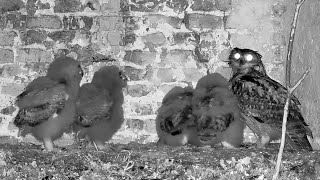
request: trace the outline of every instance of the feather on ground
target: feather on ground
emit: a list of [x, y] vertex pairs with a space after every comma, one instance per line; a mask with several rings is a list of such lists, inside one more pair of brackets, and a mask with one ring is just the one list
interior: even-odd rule
[[24, 136], [30, 132], [34, 137], [40, 141], [43, 141], [45, 148], [49, 151], [53, 150], [53, 141], [62, 136], [62, 134], [68, 130], [75, 119], [76, 112], [75, 111], [75, 101], [83, 74], [83, 72], [79, 62], [69, 57], [61, 57], [54, 60], [50, 65], [46, 76], [37, 78], [30, 83], [21, 94], [16, 97], [16, 104], [19, 108], [18, 113], [14, 119], [14, 123], [20, 130], [20, 135]]

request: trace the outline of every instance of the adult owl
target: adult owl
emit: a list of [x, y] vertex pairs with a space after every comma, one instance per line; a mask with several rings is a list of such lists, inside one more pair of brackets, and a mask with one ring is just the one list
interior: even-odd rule
[[[228, 59], [228, 63], [232, 70], [232, 76], [230, 80], [230, 88], [237, 97], [240, 104], [241, 114], [244, 118], [248, 126], [259, 138], [257, 144], [258, 148], [263, 148], [268, 143], [273, 140], [277, 140], [281, 138], [281, 132], [284, 108], [288, 92], [286, 88], [276, 81], [270, 78], [267, 74], [261, 59], [262, 57], [258, 52], [250, 49], [246, 49], [234, 48], [231, 52]], [[291, 97], [287, 122], [286, 141], [286, 145], [292, 149], [297, 150], [313, 150], [307, 138], [307, 134], [312, 137], [312, 133], [305, 121], [301, 113], [299, 100], [293, 95]]]

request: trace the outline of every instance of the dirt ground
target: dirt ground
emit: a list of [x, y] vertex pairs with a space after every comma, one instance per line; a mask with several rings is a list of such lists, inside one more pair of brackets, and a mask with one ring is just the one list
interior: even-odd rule
[[[133, 142], [128, 144], [109, 144], [108, 150], [102, 151], [96, 151], [94, 147], [89, 145], [84, 141], [79, 142], [63, 147], [58, 147], [52, 152], [48, 152], [44, 151], [42, 146], [30, 143], [22, 142], [14, 138], [4, 137], [0, 137], [0, 179], [8, 180], [15, 179], [40, 179], [44, 180], [59, 179], [93, 179], [194, 179], [206, 179], [210, 180], [215, 179], [239, 179], [254, 180], [271, 179], [274, 171], [278, 150], [276, 145], [272, 145], [266, 149], [256, 149], [254, 144], [248, 144], [244, 147], [237, 149], [227, 149], [220, 147], [200, 147], [186, 146], [180, 147], [158, 146], [154, 143], [145, 144], [141, 144]], [[308, 180], [320, 179], [320, 151], [306, 152], [295, 152], [285, 151], [279, 179], [299, 179]]]

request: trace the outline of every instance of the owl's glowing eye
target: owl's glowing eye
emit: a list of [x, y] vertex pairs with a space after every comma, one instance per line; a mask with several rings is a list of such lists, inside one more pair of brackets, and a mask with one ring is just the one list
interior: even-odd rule
[[239, 53], [235, 53], [234, 56], [235, 59], [239, 59], [241, 56]]
[[253, 60], [253, 56], [250, 54], [249, 54], [245, 56], [245, 59], [248, 61], [252, 61]]

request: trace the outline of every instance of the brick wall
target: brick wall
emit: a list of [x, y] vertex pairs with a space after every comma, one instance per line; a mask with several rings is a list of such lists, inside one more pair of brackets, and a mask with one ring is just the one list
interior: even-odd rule
[[15, 96], [22, 92], [26, 84], [38, 76], [45, 74], [46, 68], [55, 56], [66, 54], [73, 57], [82, 62], [85, 69], [86, 75], [82, 83], [90, 81], [93, 74], [101, 65], [109, 64], [108, 59], [117, 59], [114, 63], [123, 67], [130, 80], [126, 91], [124, 108], [126, 121], [120, 131], [115, 138], [124, 142], [134, 140], [141, 142], [156, 141], [154, 118], [164, 95], [174, 86], [196, 85], [197, 80], [205, 75], [207, 71], [220, 73], [229, 78], [229, 70], [224, 62], [231, 47], [250, 48], [257, 50], [264, 56], [263, 60], [270, 75], [279, 81], [283, 81], [283, 63], [287, 39], [283, 30], [285, 17], [292, 17], [292, 8], [287, 4], [288, 0], [183, 0], [37, 0], [2, 0], [0, 4], [0, 63], [0, 135], [16, 135], [17, 129], [10, 123], [17, 110], [14, 104]]

